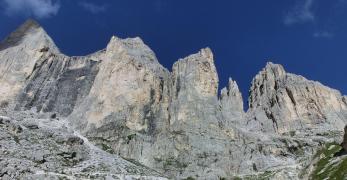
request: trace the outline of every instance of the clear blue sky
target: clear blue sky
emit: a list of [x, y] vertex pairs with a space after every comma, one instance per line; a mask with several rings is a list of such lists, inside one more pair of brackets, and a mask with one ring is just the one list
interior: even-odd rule
[[234, 78], [238, 83], [246, 100], [251, 81], [258, 71], [262, 69], [267, 61], [283, 64], [288, 72], [299, 74], [313, 80], [319, 81], [346, 94], [347, 88], [347, 0], [212, 0], [86, 0], [0, 0], [0, 38], [3, 38], [29, 17], [37, 19], [54, 40], [63, 53], [70, 55], [85, 55], [104, 48], [112, 35], [124, 38], [139, 36], [154, 50], [161, 64], [169, 69], [176, 60], [196, 52], [200, 49], [208, 46], [213, 50], [216, 64], [220, 79], [220, 88], [227, 85], [228, 76]]

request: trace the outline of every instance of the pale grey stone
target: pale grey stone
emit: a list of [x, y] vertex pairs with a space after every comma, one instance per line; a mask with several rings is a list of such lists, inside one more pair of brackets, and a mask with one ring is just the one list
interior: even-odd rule
[[343, 131], [343, 128], [347, 121], [347, 107], [343, 97], [339, 91], [324, 86], [318, 82], [308, 80], [303, 77], [285, 72], [282, 66], [276, 64], [268, 63], [264, 69], [253, 79], [252, 86], [250, 91], [249, 104], [250, 108], [247, 114], [253, 118], [249, 118], [247, 123], [254, 129], [263, 131], [264, 132], [275, 132], [280, 134], [287, 133], [291, 131], [300, 131], [305, 132], [307, 128], [322, 128], [326, 130], [338, 130]]

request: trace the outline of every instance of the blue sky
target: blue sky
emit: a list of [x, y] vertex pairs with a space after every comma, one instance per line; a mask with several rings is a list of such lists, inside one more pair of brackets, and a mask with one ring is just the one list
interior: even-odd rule
[[252, 78], [264, 67], [266, 62], [270, 61], [284, 65], [285, 69], [290, 72], [302, 75], [310, 79], [319, 81], [328, 86], [340, 90], [343, 94], [347, 94], [347, 19], [347, 0], [264, 0], [260, 1], [250, 0], [137, 0], [28, 0], [0, 0], [0, 38], [4, 38], [28, 17], [36, 18], [54, 40], [63, 53], [70, 55], [85, 55], [104, 48], [112, 35], [124, 38], [139, 36], [154, 50], [161, 64], [170, 69], [175, 61], [208, 46], [213, 50], [216, 64], [220, 79], [220, 88], [227, 85], [228, 76], [234, 78], [238, 83], [245, 99], [248, 97], [248, 91]]

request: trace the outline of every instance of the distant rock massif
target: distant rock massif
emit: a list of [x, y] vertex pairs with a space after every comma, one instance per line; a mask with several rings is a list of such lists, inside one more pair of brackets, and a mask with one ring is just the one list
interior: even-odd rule
[[328, 144], [342, 142], [344, 126], [347, 122], [347, 98], [338, 91], [298, 75], [287, 73], [281, 65], [269, 63], [254, 77], [250, 90], [248, 112], [243, 111], [243, 101], [237, 83], [230, 78], [228, 86], [222, 89], [218, 96], [218, 86], [219, 82], [212, 52], [208, 47], [197, 53], [177, 61], [170, 72], [159, 63], [153, 51], [139, 38], [121, 39], [113, 36], [106, 48], [91, 55], [80, 57], [70, 57], [61, 53], [52, 40], [38, 23], [29, 19], [0, 44], [0, 179], [20, 179], [210, 179], [308, 179], [317, 177], [317, 153]]

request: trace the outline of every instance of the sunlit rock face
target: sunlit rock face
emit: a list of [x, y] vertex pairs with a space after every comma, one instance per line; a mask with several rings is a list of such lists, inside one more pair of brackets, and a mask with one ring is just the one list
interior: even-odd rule
[[[218, 93], [218, 75], [212, 50], [205, 48], [174, 63], [171, 72], [162, 66], [151, 49], [139, 38], [121, 39], [113, 36], [105, 49], [86, 56], [70, 57], [61, 53], [47, 34], [35, 21], [29, 20], [20, 27], [0, 44], [0, 140], [6, 149], [14, 149], [9, 152], [0, 150], [1, 157], [6, 157], [6, 162], [20, 159], [26, 163], [19, 166], [19, 162], [7, 163], [0, 163], [0, 174], [7, 173], [6, 178], [20, 178], [24, 173], [26, 177], [38, 178], [45, 177], [60, 177], [64, 174], [70, 178], [90, 178], [97, 177], [157, 179], [164, 177], [175, 179], [191, 178], [200, 179], [267, 178], [274, 179], [301, 179], [304, 169], [310, 165], [314, 155], [321, 145], [333, 141], [342, 142], [342, 131], [347, 119], [347, 98], [335, 90], [300, 76], [287, 73], [281, 65], [269, 63], [253, 79], [250, 90], [248, 111], [244, 113], [242, 96], [236, 81], [230, 78], [227, 86]], [[24, 157], [20, 154], [39, 148], [46, 150], [41, 153]], [[20, 174], [13, 173], [10, 169], [20, 167]], [[55, 147], [51, 157], [48, 152], [51, 147]]]
[[38, 62], [44, 56], [47, 51], [58, 53], [59, 51], [51, 39], [39, 25], [35, 21], [29, 20], [8, 36], [5, 40], [0, 43], [0, 81], [1, 85], [0, 96], [0, 102], [4, 103], [10, 100], [18, 94], [21, 89], [24, 85], [26, 80], [32, 73], [35, 67], [36, 62]]
[[225, 124], [225, 125], [230, 127], [245, 124], [245, 120], [244, 118], [245, 114], [243, 108], [244, 107], [243, 102], [242, 96], [236, 81], [234, 81], [230, 78], [229, 77], [229, 82], [227, 87], [226, 87], [221, 90], [220, 99], [220, 106]]
[[248, 113], [252, 118], [248, 119], [248, 124], [252, 124], [253, 128], [267, 132], [285, 133], [291, 131], [304, 131], [308, 128], [316, 128], [322, 126], [325, 128], [342, 130], [347, 120], [346, 111], [347, 106], [343, 96], [336, 90], [324, 86], [318, 82], [308, 80], [303, 77], [285, 72], [282, 66], [277, 64], [268, 63], [264, 69], [253, 79], [252, 86], [250, 90], [249, 105], [250, 109]]
[[113, 37], [101, 57], [102, 61], [99, 67], [99, 70], [89, 94], [82, 105], [77, 109], [75, 114], [83, 116], [84, 121], [88, 124], [88, 128], [92, 126], [98, 128], [108, 121], [121, 122], [129, 129], [140, 132], [153, 133], [156, 124], [154, 116], [159, 118], [161, 116], [166, 119], [167, 113], [162, 112], [167, 109], [168, 99], [168, 94], [169, 72], [159, 64], [154, 54], [139, 38], [127, 39], [123, 40], [115, 37]]
[[[217, 112], [217, 105], [218, 101], [217, 97], [218, 81], [218, 75], [214, 64], [213, 55], [210, 49], [203, 49], [196, 54], [191, 55], [178, 61], [173, 65], [171, 97], [170, 112], [170, 124], [172, 129], [179, 128], [180, 125], [189, 124], [199, 126], [211, 122], [218, 126]], [[211, 118], [205, 118], [204, 113], [214, 116]], [[205, 112], [205, 110], [209, 110], [211, 112]], [[209, 108], [206, 106], [212, 106]]]

